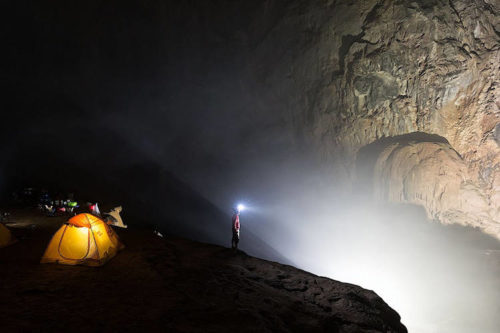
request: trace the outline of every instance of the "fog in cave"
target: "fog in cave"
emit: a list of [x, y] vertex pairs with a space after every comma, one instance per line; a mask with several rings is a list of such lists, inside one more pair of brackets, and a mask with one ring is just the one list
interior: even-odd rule
[[[500, 242], [493, 236], [498, 225], [498, 163], [498, 109], [466, 109], [474, 102], [466, 103], [459, 112], [483, 115], [484, 141], [459, 135], [477, 124], [456, 122], [443, 100], [450, 99], [455, 105], [464, 99], [452, 88], [464, 83], [464, 96], [481, 85], [491, 102], [499, 94], [485, 85], [498, 80], [493, 64], [489, 77], [461, 76], [436, 85], [448, 88], [443, 95], [428, 97], [427, 82], [399, 92], [415, 82], [400, 70], [410, 56], [397, 54], [385, 40], [383, 20], [408, 20], [407, 35], [390, 40], [412, 44], [409, 35], [421, 37], [419, 31], [435, 30], [455, 12], [443, 2], [418, 1], [411, 5], [372, 1], [372, 6], [325, 0], [316, 6], [303, 1], [261, 1], [252, 5], [241, 1], [177, 2], [92, 1], [78, 4], [13, 1], [5, 3], [3, 30], [6, 40], [3, 58], [0, 187], [5, 203], [13, 190], [28, 186], [74, 192], [89, 200], [123, 204], [130, 225], [152, 226], [168, 234], [229, 246], [231, 208], [243, 202], [241, 248], [249, 254], [290, 264], [313, 273], [373, 290], [398, 312], [410, 332], [498, 332], [500, 323]], [[397, 176], [397, 159], [384, 165], [395, 172], [377, 179], [373, 169], [383, 151], [368, 145], [382, 138], [398, 137], [420, 132], [438, 137], [439, 151], [453, 150], [440, 170], [456, 168], [461, 192], [430, 192], [428, 201], [414, 197], [422, 191], [415, 183], [439, 184], [429, 172], [412, 183], [403, 175], [402, 199], [389, 202], [373, 195], [375, 182]], [[498, 37], [489, 30], [485, 16], [498, 24], [498, 15], [484, 10], [484, 25], [469, 32], [484, 42], [466, 46], [467, 57], [457, 51], [457, 58], [472, 59], [475, 47], [493, 59], [498, 52]], [[437, 65], [443, 57], [433, 48], [430, 62], [435, 76], [446, 77], [449, 63]], [[473, 21], [472, 13], [494, 5], [476, 1], [474, 9], [459, 7], [466, 25]], [[343, 31], [337, 20], [342, 19], [362, 22], [363, 31]], [[454, 41], [435, 35], [435, 48], [456, 52]], [[351, 125], [365, 114], [373, 115], [367, 128]], [[358, 157], [363, 147], [376, 155], [371, 163]], [[472, 198], [456, 209], [454, 196]], [[379, 43], [387, 45], [375, 51], [356, 51]], [[331, 49], [321, 38], [334, 30]], [[391, 78], [385, 62], [396, 62]], [[358, 64], [382, 53], [389, 56]], [[427, 98], [441, 108], [420, 102]], [[483, 145], [471, 154], [476, 141]], [[420, 142], [412, 136], [408, 142]]]
[[417, 206], [374, 203], [363, 196], [350, 196], [341, 192], [321, 191], [294, 187], [287, 190], [288, 194], [248, 212], [248, 218], [244, 215], [243, 219], [256, 233], [279, 251], [286, 254], [300, 268], [374, 290], [402, 314], [402, 320], [412, 332], [469, 332], [477, 330], [494, 333], [499, 324], [497, 315], [499, 309], [498, 294], [499, 278], [498, 255], [500, 249], [497, 239], [483, 234], [479, 230], [458, 226], [444, 226], [427, 218], [422, 208]]

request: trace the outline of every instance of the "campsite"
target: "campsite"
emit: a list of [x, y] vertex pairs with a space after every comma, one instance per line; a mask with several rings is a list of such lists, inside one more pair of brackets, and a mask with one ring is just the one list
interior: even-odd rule
[[0, 332], [189, 332], [500, 333], [500, 0], [428, 0], [406, 1], [374, 0], [88, 0], [80, 1], [1, 0], [2, 32], [0, 150]]
[[[141, 321], [150, 321], [152, 308], [158, 307], [163, 291], [169, 291], [164, 287], [162, 279], [151, 268], [148, 258], [155, 251], [147, 253], [156, 247], [159, 252], [165, 248], [162, 240], [151, 232], [125, 232], [117, 231], [130, 247], [130, 251], [121, 253], [105, 266], [101, 267], [74, 266], [51, 264], [40, 264], [40, 260], [52, 237], [64, 223], [67, 217], [45, 217], [33, 209], [23, 209], [12, 213], [14, 223], [8, 224], [10, 229], [20, 240], [18, 243], [0, 250], [0, 287], [3, 295], [0, 299], [0, 303], [3, 332], [31, 331], [40, 329], [42, 331], [58, 331], [69, 328], [73, 331], [82, 331], [90, 328], [107, 331], [111, 328], [133, 332], [134, 325], [144, 327]], [[149, 325], [157, 325], [152, 320]], [[135, 314], [131, 316], [131, 308]]]
[[[40, 264], [40, 259], [51, 239], [61, 227], [65, 229], [67, 216], [47, 217], [31, 207], [12, 211], [9, 228], [19, 241], [13, 245], [0, 249], [0, 318], [3, 332], [57, 332], [62, 331], [135, 332], [140, 330], [150, 332], [183, 332], [286, 331], [291, 327], [304, 331], [327, 331], [347, 320], [354, 329], [363, 323], [380, 327], [391, 325], [404, 332], [397, 313], [386, 305], [376, 294], [358, 287], [319, 277], [292, 267], [251, 257], [242, 252], [235, 253], [227, 248], [188, 240], [166, 235], [161, 237], [148, 228], [113, 228], [126, 247], [101, 267], [78, 265]], [[333, 305], [319, 292], [320, 288], [335, 297], [334, 311], [325, 312], [324, 307]], [[358, 309], [368, 306], [381, 315], [375, 317]]]

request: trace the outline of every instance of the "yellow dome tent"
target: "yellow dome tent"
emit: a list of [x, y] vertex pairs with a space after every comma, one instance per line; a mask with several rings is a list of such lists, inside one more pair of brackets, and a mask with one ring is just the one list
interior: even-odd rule
[[0, 224], [0, 248], [10, 245], [16, 242], [17, 242], [17, 240], [5, 226], [1, 223]]
[[112, 229], [104, 221], [93, 215], [84, 213], [74, 216], [57, 231], [50, 242], [41, 260], [41, 263], [57, 263], [71, 265], [101, 266], [115, 256], [118, 251], [124, 248], [118, 237]]

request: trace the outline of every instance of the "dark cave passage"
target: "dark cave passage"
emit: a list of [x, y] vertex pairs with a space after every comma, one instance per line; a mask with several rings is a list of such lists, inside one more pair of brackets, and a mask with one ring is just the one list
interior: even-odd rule
[[436, 134], [432, 134], [421, 132], [410, 133], [391, 137], [383, 137], [359, 149], [356, 158], [356, 177], [358, 184], [357, 188], [363, 188], [363, 192], [368, 188], [368, 193], [373, 191], [374, 176], [376, 164], [382, 152], [390, 146], [395, 144], [402, 145], [407, 145], [410, 143], [420, 143], [424, 142], [449, 144], [448, 140], [445, 138]]

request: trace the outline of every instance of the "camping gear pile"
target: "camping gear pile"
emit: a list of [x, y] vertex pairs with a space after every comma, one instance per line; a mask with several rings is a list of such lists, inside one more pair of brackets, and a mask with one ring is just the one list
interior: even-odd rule
[[122, 228], [127, 228], [127, 225], [124, 224], [122, 219], [120, 215], [122, 208], [121, 206], [113, 208], [110, 212], [104, 213], [105, 217], [106, 215], [106, 220], [107, 224]]
[[75, 209], [79, 207], [78, 202], [71, 199], [63, 200], [53, 200], [47, 201], [45, 198], [38, 203], [38, 208], [48, 216], [67, 215], [75, 215]]
[[67, 193], [52, 195], [47, 189], [39, 189], [32, 187], [26, 187], [19, 191], [12, 192], [12, 202], [19, 205], [31, 207], [35, 206], [36, 207], [47, 216], [74, 215], [76, 210], [79, 206], [77, 201], [74, 198], [74, 193]]
[[[48, 216], [63, 215], [68, 214], [73, 216], [63, 224], [53, 236], [46, 249], [41, 259], [40, 263], [56, 263], [70, 265], [102, 266], [125, 247], [111, 226], [127, 228], [119, 214], [123, 211], [121, 206], [113, 208], [102, 217], [97, 203], [86, 203], [90, 213], [76, 214], [75, 209], [80, 207], [71, 194], [67, 200], [53, 200], [47, 191], [42, 190], [38, 198], [38, 208]], [[8, 228], [2, 223], [8, 215], [0, 214], [0, 248], [13, 244], [17, 241]], [[28, 187], [21, 192], [24, 197], [32, 198], [36, 190]]]
[[101, 216], [100, 210], [98, 206], [98, 203], [92, 203], [88, 202], [87, 205], [89, 209], [90, 213], [96, 216]]

